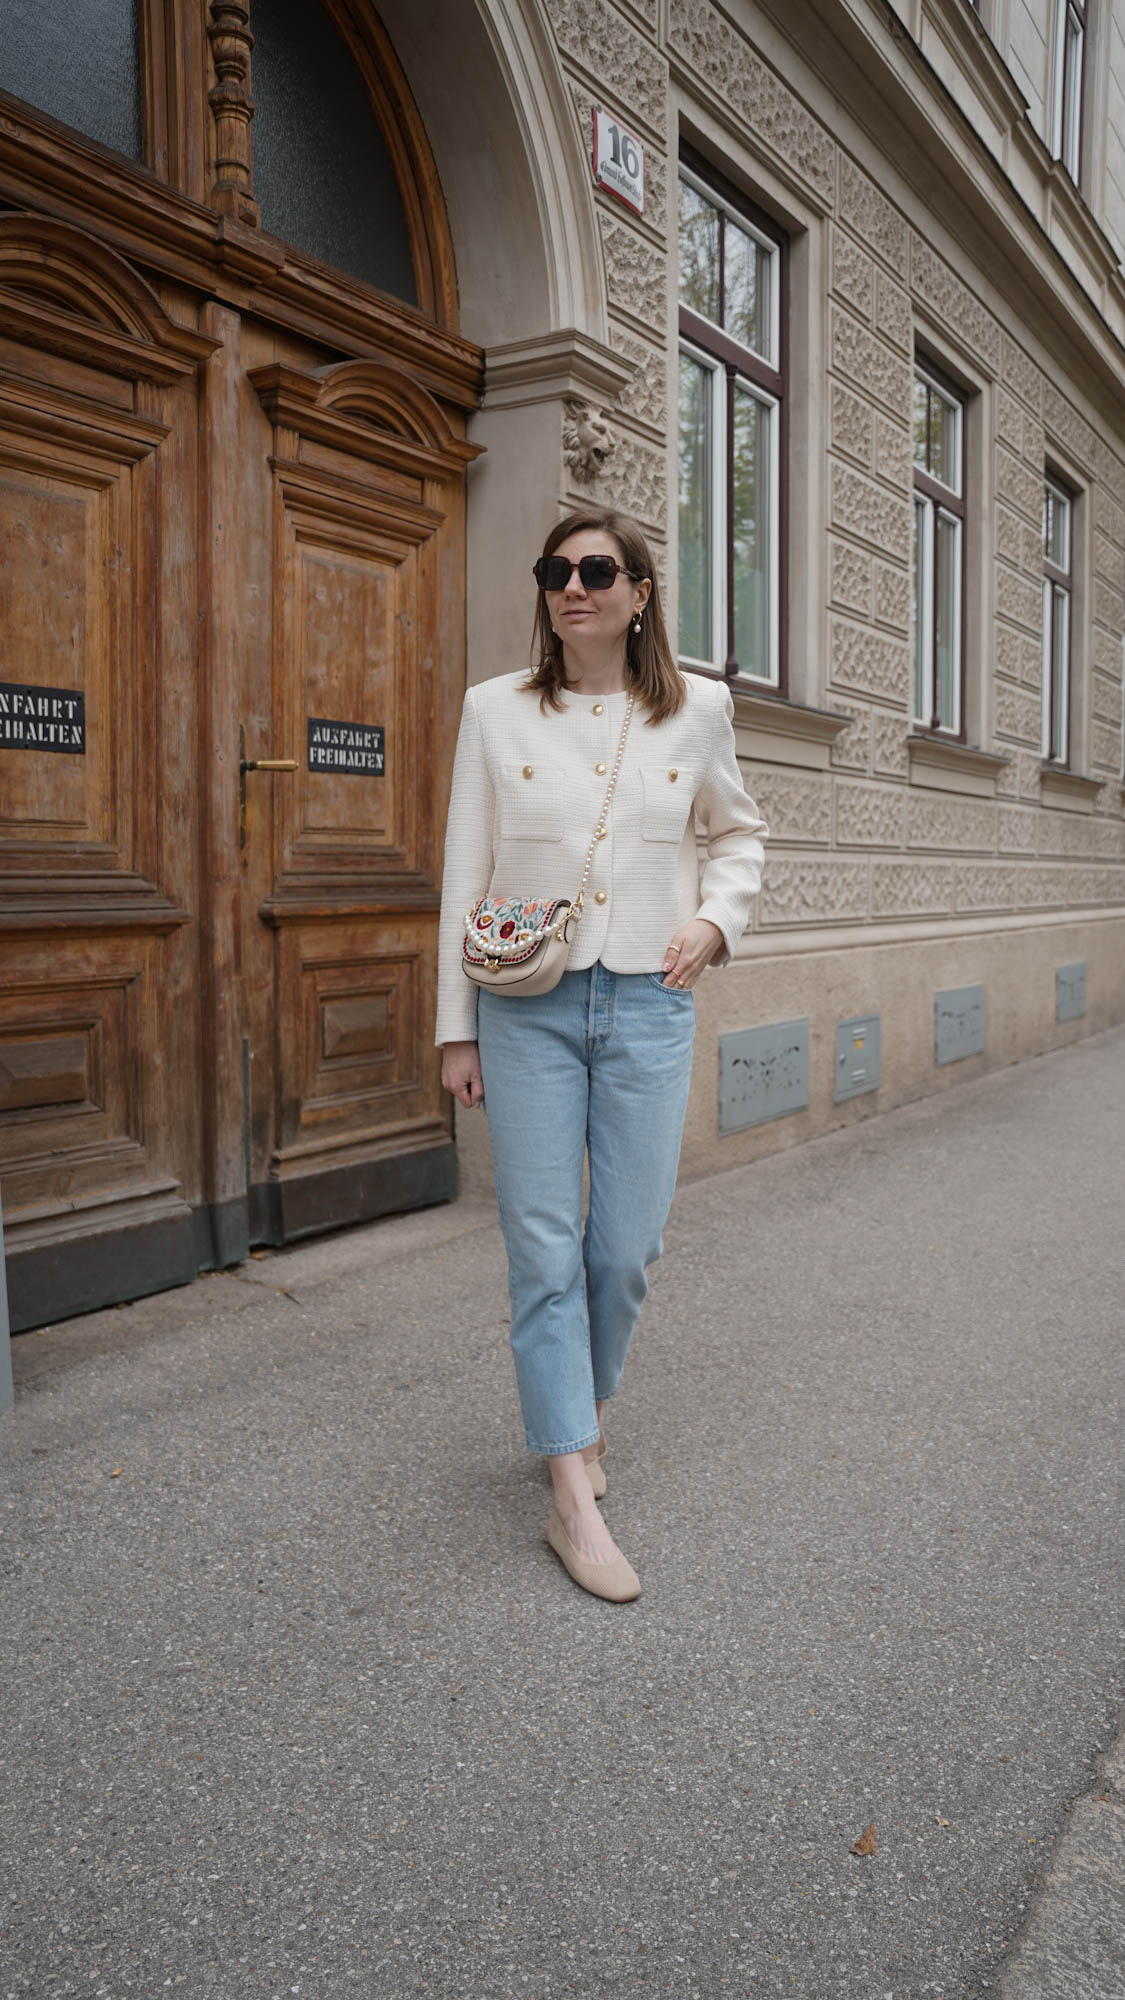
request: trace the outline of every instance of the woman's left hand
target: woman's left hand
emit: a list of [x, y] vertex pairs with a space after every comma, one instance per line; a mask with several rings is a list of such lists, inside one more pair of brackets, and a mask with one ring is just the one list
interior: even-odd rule
[[675, 933], [664, 954], [663, 969], [666, 975], [664, 984], [669, 987], [689, 988], [694, 985], [700, 974], [723, 944], [723, 933], [709, 920], [698, 918], [689, 922]]

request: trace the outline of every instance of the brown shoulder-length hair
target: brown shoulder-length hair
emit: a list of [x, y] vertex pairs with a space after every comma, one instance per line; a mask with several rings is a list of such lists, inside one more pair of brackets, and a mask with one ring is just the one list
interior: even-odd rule
[[[630, 622], [626, 635], [626, 663], [629, 686], [648, 713], [645, 720], [654, 724], [678, 712], [686, 698], [684, 678], [669, 645], [654, 562], [641, 528], [632, 517], [614, 508], [593, 506], [573, 512], [555, 525], [547, 537], [542, 553], [551, 556], [570, 535], [587, 530], [603, 531], [617, 543], [625, 568], [634, 578], [651, 580], [651, 594], [643, 613], [641, 633], [636, 635]], [[541, 708], [562, 709], [561, 694], [567, 687], [562, 642], [552, 627], [544, 594], [539, 592], [532, 638], [530, 679], [521, 685], [524, 692], [539, 692]]]

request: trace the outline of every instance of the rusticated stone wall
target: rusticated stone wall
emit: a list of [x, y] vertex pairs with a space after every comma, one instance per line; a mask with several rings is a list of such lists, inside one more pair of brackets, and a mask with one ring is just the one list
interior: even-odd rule
[[[712, 0], [666, 0], [664, 37], [656, 0], [545, 0], [585, 149], [596, 101], [616, 113], [646, 146], [646, 215], [637, 219], [607, 193], [596, 197], [613, 344], [637, 369], [610, 417], [617, 445], [592, 484], [571, 484], [567, 498], [606, 496], [635, 510], [664, 554], [671, 536], [669, 384], [675, 277], [675, 159], [668, 156], [670, 77], [740, 136], [741, 155], [799, 187], [822, 238], [824, 295], [804, 302], [824, 326], [824, 374], [811, 393], [822, 400], [823, 458], [793, 490], [822, 493], [827, 546], [820, 683], [809, 698], [850, 718], [823, 772], [762, 761], [746, 777], [773, 831], [755, 929], [785, 936], [798, 927], [985, 918], [1125, 904], [1125, 823], [1122, 787], [1122, 667], [1125, 608], [1125, 437], [1107, 438], [1082, 411], [1080, 389], [1045, 372], [987, 273], [951, 263], [916, 196], [897, 202], [895, 161], [855, 157], [809, 108], [814, 95], [794, 46], [781, 74], [755, 45], [748, 7], [739, 26]], [[982, 749], [1005, 756], [992, 796], [976, 796], [929, 769], [925, 786], [911, 772], [911, 384], [915, 333], [920, 329], [982, 388], [974, 406], [967, 531], [981, 588], [968, 665]], [[1083, 488], [1076, 527], [1080, 577], [1072, 763], [1098, 786], [1046, 804], [1042, 776], [1042, 483], [1046, 458], [1056, 458]]]
[[608, 298], [611, 343], [636, 368], [632, 381], [609, 415], [616, 445], [593, 480], [570, 479], [565, 498], [575, 506], [595, 500], [622, 505], [635, 514], [648, 531], [660, 562], [666, 551], [669, 502], [666, 453], [668, 412], [668, 359], [666, 339], [669, 273], [673, 265], [675, 232], [675, 163], [667, 160], [668, 61], [657, 41], [657, 1], [616, 7], [607, 0], [545, 0], [570, 90], [583, 151], [591, 155], [593, 106], [598, 103], [641, 140], [645, 153], [644, 217], [636, 217], [615, 197], [599, 189], [595, 195]]

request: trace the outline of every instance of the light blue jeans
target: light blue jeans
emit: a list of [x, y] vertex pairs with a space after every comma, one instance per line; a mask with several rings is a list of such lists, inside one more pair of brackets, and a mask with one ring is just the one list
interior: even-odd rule
[[[696, 1006], [690, 991], [663, 988], [661, 973], [616, 974], [600, 964], [566, 974], [548, 994], [512, 997], [482, 989], [479, 1001], [478, 1040], [501, 1226], [508, 1258], [512, 1345], [527, 1448], [552, 1456], [581, 1449], [600, 1436], [595, 1405], [618, 1389], [631, 1334], [648, 1287], [646, 1268], [661, 1255], [663, 1228], [673, 1196], [692, 1066]], [[583, 1155], [589, 1151], [589, 1211], [582, 1227]]]

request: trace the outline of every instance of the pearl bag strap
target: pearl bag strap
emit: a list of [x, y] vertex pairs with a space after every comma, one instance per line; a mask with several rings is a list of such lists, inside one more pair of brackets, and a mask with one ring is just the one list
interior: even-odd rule
[[606, 835], [607, 827], [607, 817], [622, 761], [628, 729], [635, 701], [635, 694], [630, 690], [627, 699], [624, 719], [615, 760], [605, 798], [594, 833], [589, 846], [577, 899], [572, 907], [572, 913], [576, 919], [580, 918], [584, 904], [584, 892], [597, 842]]

